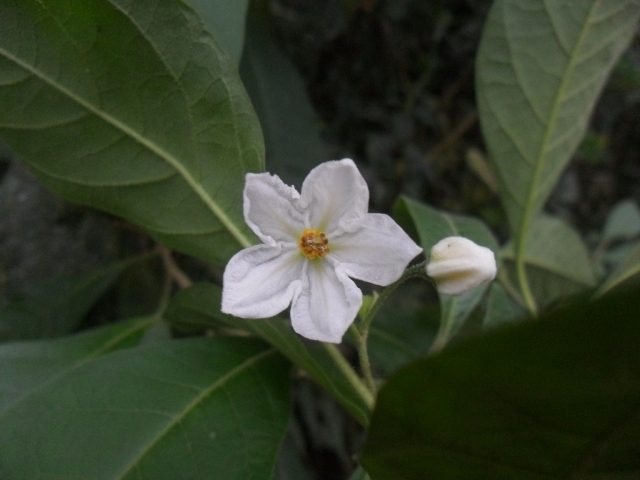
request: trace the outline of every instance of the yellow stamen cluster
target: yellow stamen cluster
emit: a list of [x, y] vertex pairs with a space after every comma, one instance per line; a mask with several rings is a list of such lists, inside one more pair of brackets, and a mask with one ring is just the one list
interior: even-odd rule
[[327, 247], [329, 241], [324, 232], [320, 232], [315, 229], [305, 229], [299, 239], [299, 248], [305, 256], [311, 260], [324, 257], [330, 250], [328, 246]]

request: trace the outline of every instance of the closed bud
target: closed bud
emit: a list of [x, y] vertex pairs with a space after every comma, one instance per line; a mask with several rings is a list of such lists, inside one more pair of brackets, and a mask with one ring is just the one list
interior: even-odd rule
[[435, 244], [431, 249], [429, 262], [426, 268], [428, 276], [435, 281], [438, 292], [442, 294], [453, 295], [460, 295], [469, 291], [482, 283], [494, 279], [497, 271], [495, 256], [489, 248], [481, 246], [466, 238], [458, 236], [452, 236], [444, 239]]

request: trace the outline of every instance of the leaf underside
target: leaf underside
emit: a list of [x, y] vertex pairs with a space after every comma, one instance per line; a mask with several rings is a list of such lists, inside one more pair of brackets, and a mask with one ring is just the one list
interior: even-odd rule
[[634, 35], [640, 12], [640, 6], [632, 0], [596, 0], [551, 2], [542, 0], [496, 0], [493, 5], [484, 29], [477, 60], [476, 88], [482, 129], [499, 182], [512, 231], [518, 236], [526, 235], [531, 220], [541, 209], [567, 163], [582, 139], [592, 110], [613, 66]]

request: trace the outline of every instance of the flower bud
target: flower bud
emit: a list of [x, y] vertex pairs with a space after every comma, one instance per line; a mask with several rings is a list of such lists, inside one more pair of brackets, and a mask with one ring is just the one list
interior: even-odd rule
[[458, 236], [452, 236], [444, 239], [435, 244], [431, 249], [429, 262], [426, 268], [427, 275], [435, 281], [438, 292], [442, 294], [453, 295], [460, 295], [469, 291], [480, 284], [494, 279], [497, 271], [495, 256], [489, 248], [481, 246], [466, 238]]

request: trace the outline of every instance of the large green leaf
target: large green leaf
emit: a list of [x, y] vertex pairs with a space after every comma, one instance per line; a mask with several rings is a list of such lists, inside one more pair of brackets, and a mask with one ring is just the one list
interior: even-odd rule
[[247, 320], [220, 313], [221, 297], [221, 288], [215, 285], [206, 283], [197, 283], [173, 297], [166, 312], [165, 317], [177, 326], [191, 328], [217, 328], [224, 326], [248, 331], [272, 344], [284, 355], [301, 368], [315, 381], [329, 392], [362, 424], [368, 424], [372, 406], [345, 376], [343, 371], [337, 368], [330, 354], [316, 342], [303, 342], [285, 321], [279, 318]]
[[67, 274], [57, 274], [33, 286], [29, 290], [15, 296], [0, 312], [0, 341], [15, 340], [23, 340], [55, 337], [70, 333], [77, 328], [85, 315], [93, 305], [131, 262], [118, 262], [91, 272], [73, 275]]
[[556, 311], [540, 320], [503, 328], [458, 344], [401, 370], [390, 378], [380, 392], [361, 463], [375, 480], [472, 479], [507, 480], [566, 478], [587, 479], [640, 479], [640, 324], [637, 319], [640, 308], [640, 291], [636, 290], [590, 303], [582, 303]]
[[[152, 325], [159, 320], [155, 317], [142, 317], [81, 333], [71, 337], [53, 340], [8, 343], [0, 346], [0, 424], [4, 424], [16, 415], [16, 411], [20, 409], [49, 384], [56, 382], [63, 383], [66, 376], [87, 363], [104, 354], [121, 348], [135, 345], [143, 334]], [[0, 460], [0, 473], [4, 462]]]
[[288, 184], [300, 187], [308, 172], [326, 158], [319, 134], [319, 123], [309, 99], [303, 80], [293, 65], [271, 40], [255, 19], [249, 16], [246, 42], [240, 66], [240, 73], [261, 122], [264, 134], [268, 170], [276, 174]]
[[253, 240], [242, 218], [242, 191], [245, 172], [263, 170], [263, 144], [259, 124], [234, 67], [191, 9], [177, 0], [89, 0], [78, 2], [19, 0], [0, 0], [0, 133], [48, 186], [69, 200], [100, 208], [138, 223], [168, 246], [221, 263]]
[[477, 60], [476, 88], [482, 129], [499, 182], [503, 200], [513, 232], [519, 237], [526, 235], [534, 216], [539, 212], [565, 166], [583, 137], [592, 108], [611, 70], [635, 33], [640, 7], [635, 0], [562, 0], [558, 1], [532, 0], [496, 0], [491, 9], [482, 37]]
[[201, 17], [205, 25], [213, 35], [220, 45], [236, 66], [239, 66], [243, 48], [245, 33], [245, 19], [249, 0], [185, 0]]
[[[540, 215], [534, 218], [529, 236], [525, 246], [524, 261], [532, 292], [538, 303], [544, 306], [563, 297], [576, 294], [595, 286], [597, 282], [586, 246], [578, 234], [562, 220], [545, 215]], [[505, 268], [515, 283], [515, 255], [513, 245], [508, 243], [501, 254]]]
[[[468, 216], [445, 213], [409, 199], [401, 198], [396, 206], [397, 213], [402, 216], [404, 210], [411, 216], [420, 239], [420, 244], [428, 257], [431, 248], [441, 239], [451, 236], [462, 236], [470, 239], [480, 245], [490, 248], [498, 259], [498, 244], [494, 236], [485, 224], [479, 220]], [[440, 348], [453, 337], [461, 326], [481, 300], [488, 286], [484, 284], [461, 296], [441, 295], [441, 327], [437, 338], [435, 348]]]
[[15, 479], [89, 478], [94, 479], [212, 479], [272, 479], [277, 452], [285, 431], [289, 415], [287, 362], [264, 343], [256, 340], [233, 338], [196, 338], [153, 343], [104, 355], [70, 372], [62, 378], [48, 383], [2, 418], [0, 433], [0, 477]]

